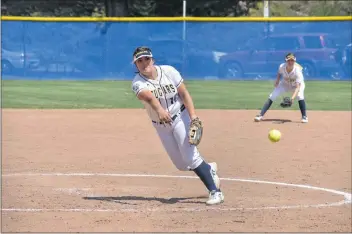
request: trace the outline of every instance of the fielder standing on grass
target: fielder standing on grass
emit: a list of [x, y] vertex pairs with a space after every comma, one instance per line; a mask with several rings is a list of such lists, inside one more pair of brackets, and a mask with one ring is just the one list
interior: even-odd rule
[[[275, 99], [282, 94], [286, 92], [293, 92], [292, 97], [285, 97], [282, 103], [280, 104], [282, 108], [290, 107], [296, 98], [298, 98], [298, 102], [302, 117], [301, 120], [302, 123], [308, 123], [308, 118], [306, 112], [306, 104], [304, 98], [305, 83], [302, 71], [302, 67], [296, 62], [296, 58], [294, 54], [288, 53], [285, 58], [286, 62], [281, 64], [278, 69], [277, 78], [275, 82], [275, 88], [264, 105], [259, 115], [256, 116], [254, 120], [257, 122], [262, 121], [263, 117], [272, 104]], [[280, 80], [281, 76], [284, 79]]]
[[205, 163], [197, 148], [202, 136], [203, 128], [202, 123], [196, 115], [192, 99], [186, 87], [180, 74], [174, 67], [166, 65], [156, 66], [154, 60], [151, 49], [147, 47], [138, 47], [133, 54], [133, 62], [138, 69], [138, 73], [133, 80], [132, 84], [132, 88], [138, 99], [142, 101], [154, 127], [166, 151], [174, 165], [181, 171], [194, 171], [204, 184], [209, 192], [209, 200], [205, 203], [208, 205], [214, 205], [224, 202], [224, 196], [220, 188], [220, 180], [217, 174], [217, 163]]

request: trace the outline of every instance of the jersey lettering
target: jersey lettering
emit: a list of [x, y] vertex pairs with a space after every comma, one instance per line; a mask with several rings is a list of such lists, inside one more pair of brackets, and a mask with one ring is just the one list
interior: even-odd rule
[[281, 75], [285, 83], [286, 83], [292, 86], [296, 86], [298, 84], [296, 83], [300, 83], [304, 82], [304, 79], [302, 74], [301, 67], [299, 64], [295, 64], [293, 70], [289, 72], [287, 70], [286, 64], [281, 64], [279, 68], [279, 72]]
[[165, 87], [168, 93], [171, 93], [171, 89], [170, 89], [169, 85], [166, 85]]
[[169, 85], [173, 93], [177, 91], [176, 90], [175, 87], [171, 84]]
[[[170, 112], [171, 116], [175, 115], [180, 109], [183, 102], [179, 97], [178, 92], [176, 86], [181, 84], [183, 80], [179, 74], [173, 67], [169, 66], [164, 66], [158, 67], [157, 65], [158, 76], [156, 80], [149, 80], [143, 76], [137, 75], [132, 83], [132, 88], [136, 95], [143, 89], [149, 90], [155, 98], [157, 98], [161, 105], [164, 109]], [[158, 115], [148, 103], [143, 102], [146, 108], [148, 114], [152, 120], [158, 121]]]
[[162, 89], [164, 94], [167, 93], [168, 93], [166, 89], [166, 86], [161, 86]]
[[169, 85], [164, 85], [160, 87], [155, 88], [151, 90], [150, 90], [156, 98], [160, 98], [163, 97], [168, 94], [173, 94], [177, 93], [175, 92], [176, 90], [172, 84], [167, 84]]
[[160, 87], [158, 88], [157, 89], [158, 93], [161, 98], [163, 95], [163, 93]]

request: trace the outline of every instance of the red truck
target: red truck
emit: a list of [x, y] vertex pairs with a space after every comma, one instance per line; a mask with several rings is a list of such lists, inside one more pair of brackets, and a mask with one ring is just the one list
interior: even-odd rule
[[271, 34], [265, 37], [248, 41], [244, 47], [220, 57], [219, 76], [220, 79], [231, 79], [236, 78], [240, 79], [249, 76], [256, 77], [259, 75], [264, 76], [268, 75], [271, 76], [276, 74], [278, 67], [284, 60], [285, 55], [289, 52], [295, 53], [298, 63], [303, 66], [305, 78], [313, 78], [325, 76], [330, 77], [341, 69], [336, 57], [337, 47], [334, 42], [328, 34], [320, 33], [294, 33], [290, 34]]

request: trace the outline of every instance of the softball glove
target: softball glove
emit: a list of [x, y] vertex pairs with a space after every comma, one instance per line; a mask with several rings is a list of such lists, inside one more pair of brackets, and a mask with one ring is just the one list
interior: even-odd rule
[[203, 132], [203, 126], [201, 121], [198, 117], [194, 119], [193, 119], [190, 124], [189, 133], [189, 142], [191, 145], [195, 145], [197, 146], [200, 142], [202, 138]]
[[292, 106], [292, 101], [290, 97], [284, 97], [282, 103], [281, 101], [280, 105], [282, 108], [287, 108]]

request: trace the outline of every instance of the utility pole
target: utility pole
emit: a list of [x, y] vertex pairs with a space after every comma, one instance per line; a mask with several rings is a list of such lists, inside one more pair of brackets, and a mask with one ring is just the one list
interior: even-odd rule
[[263, 0], [264, 5], [263, 10], [263, 14], [265, 18], [269, 17], [270, 12], [269, 11], [269, 0]]
[[[269, 0], [263, 0], [263, 14], [264, 18], [269, 18], [270, 16]], [[270, 23], [268, 19], [265, 23], [264, 32], [265, 30], [265, 35], [268, 36], [270, 32]]]
[[[268, 18], [270, 17], [269, 6], [269, 0], [263, 0], [263, 14], [264, 18]], [[267, 41], [269, 40], [270, 28], [270, 23], [268, 19], [265, 23], [264, 29], [266, 40]], [[268, 55], [269, 57], [268, 52], [265, 56], [266, 62], [268, 64], [270, 59], [269, 59]], [[266, 44], [266, 50], [268, 51], [270, 48], [268, 43], [264, 43]]]
[[183, 0], [183, 18], [184, 18], [183, 22], [182, 39], [182, 73], [185, 74], [185, 70], [187, 67], [185, 63], [186, 63], [187, 59], [185, 52], [186, 52], [186, 47], [185, 49], [186, 43], [186, 22], [185, 18], [187, 14], [187, 0]]

